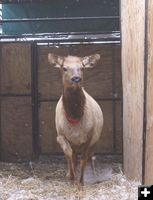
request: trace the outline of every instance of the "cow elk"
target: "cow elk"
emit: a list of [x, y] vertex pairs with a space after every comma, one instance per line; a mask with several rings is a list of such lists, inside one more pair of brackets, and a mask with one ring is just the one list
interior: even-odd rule
[[99, 139], [101, 135], [103, 124], [103, 115], [100, 107], [96, 101], [85, 91], [82, 85], [83, 81], [83, 73], [84, 69], [94, 67], [100, 58], [100, 54], [96, 54], [84, 57], [80, 57], [72, 56], [63, 57], [49, 53], [48, 55], [48, 59], [51, 65], [55, 67], [60, 68], [62, 72], [63, 84], [63, 91], [62, 95], [57, 104], [56, 109], [56, 115], [55, 119], [57, 134], [57, 141], [61, 147], [64, 153], [68, 163], [68, 172], [70, 180], [76, 180], [76, 172], [77, 156], [77, 152], [81, 153], [80, 154], [80, 176], [79, 182], [82, 186], [84, 182], [84, 174], [85, 166], [87, 161], [91, 156], [93, 152], [93, 148], [95, 144]]

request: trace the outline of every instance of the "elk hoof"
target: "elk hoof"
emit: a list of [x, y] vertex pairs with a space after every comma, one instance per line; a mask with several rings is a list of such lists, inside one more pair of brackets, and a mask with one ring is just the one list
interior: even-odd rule
[[67, 171], [66, 177], [70, 180], [75, 180], [75, 177], [72, 173], [68, 172]]
[[83, 189], [84, 184], [79, 181], [78, 180], [76, 184], [77, 186], [79, 191], [82, 191]]

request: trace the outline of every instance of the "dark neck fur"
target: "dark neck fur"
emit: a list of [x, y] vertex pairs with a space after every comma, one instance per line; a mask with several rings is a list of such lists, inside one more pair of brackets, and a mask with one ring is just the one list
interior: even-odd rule
[[63, 104], [65, 111], [69, 118], [70, 117], [74, 119], [76, 119], [80, 120], [84, 113], [85, 97], [85, 96], [81, 87], [76, 88], [66, 87], [65, 89], [64, 87], [63, 96]]

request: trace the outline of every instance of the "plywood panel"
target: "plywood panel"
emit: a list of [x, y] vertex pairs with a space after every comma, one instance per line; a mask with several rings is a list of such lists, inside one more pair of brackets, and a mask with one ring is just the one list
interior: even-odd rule
[[4, 96], [1, 100], [1, 157], [3, 161], [26, 161], [31, 159], [32, 157], [32, 121], [31, 98], [29, 97], [14, 97], [4, 98]]
[[145, 166], [145, 179], [144, 181], [146, 185], [152, 185], [153, 183], [153, 35], [153, 1], [149, 0], [148, 3], [148, 69], [147, 76], [148, 74], [147, 81], [147, 120], [146, 139], [146, 145]]
[[[55, 120], [55, 110], [56, 102], [43, 102], [42, 104], [41, 102], [39, 113], [39, 126], [40, 130], [39, 134], [41, 150], [41, 153], [56, 153], [61, 152], [61, 150], [58, 145], [56, 141], [56, 137]], [[100, 102], [100, 104], [103, 110], [104, 116], [104, 126], [102, 134], [102, 136], [96, 146], [95, 151], [95, 152], [100, 153], [113, 153], [113, 144], [112, 125], [112, 106], [111, 102]]]
[[144, 28], [145, 24], [144, 20], [145, 16], [145, 0], [138, 1], [128, 0], [121, 0], [121, 11], [122, 33], [122, 68], [123, 90], [123, 123], [124, 145], [124, 173], [130, 178], [135, 179], [139, 181], [142, 180], [142, 149], [143, 143], [142, 145], [143, 137], [143, 113], [144, 91], [144, 32]]
[[31, 53], [30, 44], [10, 44], [6, 43], [8, 44], [3, 44], [1, 47], [1, 92], [4, 93], [14, 93], [18, 94], [29, 93], [31, 92]]
[[[101, 59], [95, 68], [87, 70], [85, 70], [84, 77], [84, 86], [86, 89], [92, 96], [100, 98], [111, 98], [112, 96], [112, 46], [110, 45], [93, 45], [80, 45], [76, 45], [78, 46], [63, 47], [57, 48], [53, 47], [48, 48], [40, 47], [39, 52], [39, 75], [38, 73], [39, 90], [40, 96], [42, 99], [47, 98], [59, 98], [61, 94], [62, 90], [61, 77], [59, 70], [50, 66], [47, 59], [47, 56], [49, 52], [53, 52], [60, 55], [66, 55], [70, 53], [74, 55], [82, 56], [89, 55], [93, 53], [100, 53], [101, 55]], [[116, 92], [118, 93], [117, 96], [121, 96], [122, 91], [121, 90], [121, 79], [120, 66], [120, 62], [118, 54], [120, 54], [120, 50], [117, 50], [116, 55], [117, 53], [117, 60], [116, 69], [117, 67], [116, 76], [117, 74], [116, 85], [117, 89]]]

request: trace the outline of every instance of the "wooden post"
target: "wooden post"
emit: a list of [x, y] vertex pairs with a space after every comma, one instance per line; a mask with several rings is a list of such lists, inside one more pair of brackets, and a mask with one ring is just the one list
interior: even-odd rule
[[148, 18], [147, 25], [148, 29], [147, 32], [147, 43], [148, 47], [147, 60], [147, 93], [146, 100], [147, 98], [146, 111], [147, 122], [146, 127], [146, 136], [145, 143], [146, 141], [145, 148], [145, 158], [144, 183], [148, 185], [153, 184], [153, 2], [152, 0], [148, 0], [148, 12], [147, 10]]
[[138, 1], [128, 0], [121, 0], [121, 14], [122, 48], [122, 70], [123, 92], [123, 146], [123, 165], [125, 175], [130, 178], [135, 180], [142, 181], [142, 177], [143, 145], [143, 121], [144, 89], [144, 53], [145, 43], [144, 45], [145, 37], [145, 0]]
[[143, 0], [139, 1], [127, 0], [121, 0], [121, 8], [122, 52], [122, 69], [123, 91], [123, 135], [124, 139], [123, 141], [124, 157], [123, 161], [124, 165], [124, 172], [127, 177], [140, 181], [144, 184], [148, 185], [153, 184], [153, 36], [153, 0]]

